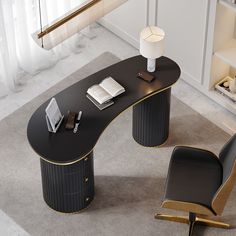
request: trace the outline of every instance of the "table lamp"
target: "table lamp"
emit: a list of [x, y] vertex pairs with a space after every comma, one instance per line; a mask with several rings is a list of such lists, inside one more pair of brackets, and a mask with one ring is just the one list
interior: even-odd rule
[[162, 56], [164, 51], [164, 40], [165, 34], [163, 30], [162, 29], [155, 26], [150, 26], [145, 28], [141, 31], [140, 38], [140, 54], [146, 58], [147, 58], [147, 71], [150, 72], [154, 72], [156, 68], [156, 58], [158, 58]]

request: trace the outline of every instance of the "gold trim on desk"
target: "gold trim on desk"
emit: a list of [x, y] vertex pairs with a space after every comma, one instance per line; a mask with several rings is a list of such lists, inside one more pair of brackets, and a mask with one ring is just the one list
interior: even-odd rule
[[[74, 161], [69, 162], [65, 163], [56, 162], [50, 161], [43, 157], [32, 148], [40, 157], [43, 160], [51, 164], [63, 166], [70, 165], [74, 164], [82, 160], [88, 156], [93, 150], [97, 142], [96, 142], [92, 149], [86, 154], [80, 158]], [[132, 104], [124, 110], [117, 115], [109, 124], [117, 118], [123, 113], [127, 110], [132, 106], [134, 106], [148, 98], [152, 96], [162, 92], [169, 89], [174, 85], [176, 84], [178, 80], [176, 82], [171, 85], [167, 87], [152, 93], [148, 95], [143, 98]], [[98, 141], [101, 135], [102, 135], [106, 128], [105, 128], [97, 140]], [[161, 145], [163, 145], [162, 143]]]

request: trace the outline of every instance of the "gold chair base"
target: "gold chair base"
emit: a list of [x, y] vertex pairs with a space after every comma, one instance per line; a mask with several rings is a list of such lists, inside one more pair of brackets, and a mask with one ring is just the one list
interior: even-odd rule
[[[199, 217], [196, 217], [195, 223], [201, 225], [203, 225], [213, 227], [228, 229], [230, 228], [230, 226], [229, 224], [218, 221], [207, 219]], [[165, 220], [177, 222], [188, 224], [190, 223], [189, 220], [189, 218], [184, 216], [175, 216], [163, 214], [155, 214], [155, 219]]]

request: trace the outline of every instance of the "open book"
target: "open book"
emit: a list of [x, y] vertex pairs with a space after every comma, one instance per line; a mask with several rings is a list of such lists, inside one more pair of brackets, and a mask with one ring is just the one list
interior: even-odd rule
[[100, 84], [94, 85], [87, 90], [88, 95], [91, 97], [100, 104], [108, 103], [112, 98], [117, 96], [124, 92], [126, 92], [125, 91], [124, 87], [123, 87], [111, 77], [108, 77], [104, 79]]

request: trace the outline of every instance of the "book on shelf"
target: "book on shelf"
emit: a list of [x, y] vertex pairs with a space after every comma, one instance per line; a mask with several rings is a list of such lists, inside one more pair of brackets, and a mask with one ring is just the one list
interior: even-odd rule
[[87, 96], [100, 110], [104, 109], [109, 106], [115, 103], [111, 100], [115, 97], [125, 92], [125, 88], [122, 86], [115, 80], [111, 77], [107, 77], [99, 84], [94, 85], [90, 87], [87, 91]]

